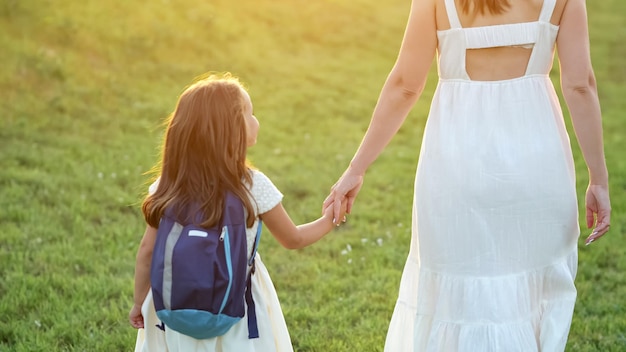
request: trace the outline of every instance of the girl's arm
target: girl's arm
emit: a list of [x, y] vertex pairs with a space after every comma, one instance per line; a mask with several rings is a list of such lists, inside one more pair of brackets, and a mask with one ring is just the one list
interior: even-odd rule
[[129, 319], [132, 326], [136, 328], [144, 328], [143, 317], [141, 314], [141, 307], [145, 299], [150, 288], [150, 268], [153, 249], [156, 238], [157, 229], [150, 226], [147, 226], [140, 244], [136, 257], [134, 293], [134, 305], [129, 314]]
[[608, 174], [603, 147], [602, 119], [595, 78], [591, 62], [586, 7], [585, 0], [569, 0], [566, 4], [561, 19], [559, 33], [557, 39], [557, 46], [561, 72], [561, 84], [564, 97], [571, 115], [573, 127], [589, 172], [589, 186], [586, 196], [586, 218], [588, 227], [596, 226], [592, 234], [586, 239], [588, 244], [605, 234], [609, 230], [611, 209], [608, 190]]
[[[334, 228], [332, 213], [334, 207], [326, 207], [322, 216], [316, 220], [308, 223], [296, 226], [291, 219], [282, 205], [281, 202], [272, 209], [260, 215], [265, 225], [272, 234], [279, 242], [283, 246], [288, 249], [297, 249], [305, 247], [319, 240]], [[340, 210], [340, 216], [343, 218], [346, 206], [345, 201]]]
[[361, 143], [348, 168], [337, 183], [333, 186], [330, 196], [325, 200], [324, 207], [334, 203], [334, 218], [339, 219], [340, 204], [342, 199], [347, 198], [347, 212], [350, 213], [353, 202], [362, 184], [363, 177], [367, 169], [377, 158], [399, 129], [413, 106], [421, 94], [426, 83], [427, 75], [435, 55], [437, 44], [435, 2], [431, 0], [413, 0], [409, 17], [401, 47], [396, 62], [389, 75], [382, 89], [368, 129]]

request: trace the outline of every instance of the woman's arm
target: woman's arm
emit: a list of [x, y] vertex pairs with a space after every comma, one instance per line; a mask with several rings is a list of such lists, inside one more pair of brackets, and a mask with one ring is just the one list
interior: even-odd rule
[[587, 22], [586, 6], [584, 0], [569, 0], [565, 7], [561, 22], [557, 43], [558, 54], [561, 70], [561, 84], [565, 100], [571, 115], [573, 126], [585, 160], [589, 169], [590, 180], [591, 184], [608, 185], [608, 174], [604, 158], [601, 114], [594, 72], [591, 64]]
[[150, 288], [150, 268], [153, 250], [156, 237], [157, 229], [147, 225], [137, 253], [136, 260], [134, 283], [134, 305], [129, 314], [129, 319], [133, 327], [138, 328], [143, 328], [143, 318], [141, 314], [141, 307], [146, 296]]
[[610, 221], [610, 205], [608, 189], [608, 173], [604, 153], [601, 111], [598, 96], [595, 77], [591, 63], [586, 6], [585, 0], [569, 0], [566, 4], [561, 19], [559, 33], [557, 40], [557, 47], [561, 71], [561, 84], [565, 100], [571, 116], [573, 127], [589, 172], [589, 186], [586, 196], [586, 218], [588, 227], [596, 226], [593, 233], [587, 239], [587, 245], [608, 232]]
[[337, 183], [333, 186], [330, 196], [325, 200], [324, 207], [334, 203], [334, 211], [335, 219], [339, 219], [340, 206], [343, 199], [347, 197], [347, 212], [350, 213], [355, 198], [362, 184], [363, 176], [370, 165], [374, 162], [397, 132], [415, 103], [421, 94], [426, 83], [427, 75], [435, 55], [437, 44], [435, 2], [431, 0], [413, 0], [409, 17], [401, 47], [396, 62], [389, 75], [382, 89], [369, 126], [362, 141], [349, 166]]

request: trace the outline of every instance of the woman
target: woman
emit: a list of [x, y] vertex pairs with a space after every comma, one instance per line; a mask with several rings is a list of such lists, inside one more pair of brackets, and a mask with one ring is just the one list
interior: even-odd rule
[[363, 183], [363, 176], [397, 131], [422, 92], [432, 58], [438, 53], [439, 81], [433, 100], [422, 143], [415, 181], [411, 248], [402, 277], [399, 295], [387, 336], [385, 351], [564, 351], [576, 296], [574, 284], [579, 233], [574, 163], [559, 101], [548, 75], [552, 66], [554, 51], [558, 48], [563, 93], [589, 173], [589, 184], [585, 197], [587, 227], [595, 227], [585, 244], [596, 241], [610, 229], [610, 208], [607, 169], [604, 158], [600, 108], [590, 59], [585, 0], [413, 0], [407, 27], [397, 60], [382, 90], [369, 127], [350, 165], [332, 189], [325, 206], [334, 202], [338, 219], [341, 201], [348, 200], [348, 213]]

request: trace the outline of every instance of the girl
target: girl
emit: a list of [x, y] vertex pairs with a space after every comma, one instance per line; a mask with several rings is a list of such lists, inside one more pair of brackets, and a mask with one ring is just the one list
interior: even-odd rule
[[212, 225], [219, 221], [222, 209], [221, 196], [226, 189], [241, 198], [246, 211], [248, 249], [253, 247], [260, 218], [283, 246], [289, 249], [302, 248], [319, 240], [334, 227], [331, 207], [326, 208], [321, 218], [296, 227], [281, 204], [282, 194], [262, 172], [251, 168], [246, 159], [247, 148], [255, 144], [259, 128], [249, 95], [237, 79], [228, 74], [220, 76], [212, 75], [193, 84], [181, 94], [175, 110], [169, 118], [159, 167], [160, 177], [151, 187], [142, 207], [147, 226], [137, 254], [135, 276], [134, 305], [129, 314], [130, 325], [139, 329], [135, 351], [235, 351], [280, 352], [293, 350], [290, 338], [275, 290], [266, 268], [258, 255], [255, 260], [256, 269], [251, 278], [260, 338], [248, 339], [247, 316], [224, 335], [213, 339], [198, 340], [167, 328], [163, 331], [156, 326], [160, 324], [155, 312], [150, 287], [149, 271], [158, 224], [166, 206], [186, 204], [193, 202], [203, 204], [206, 223]]

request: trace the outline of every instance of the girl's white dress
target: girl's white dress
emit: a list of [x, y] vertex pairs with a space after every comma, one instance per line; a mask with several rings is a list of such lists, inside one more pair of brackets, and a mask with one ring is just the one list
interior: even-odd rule
[[[574, 282], [577, 264], [578, 213], [572, 153], [558, 98], [548, 74], [551, 70], [558, 27], [549, 23], [556, 0], [545, 0], [538, 20], [534, 22], [462, 29], [453, 0], [444, 0], [452, 28], [438, 32], [438, 58], [439, 80], [424, 134], [415, 180], [411, 247], [401, 280], [399, 295], [387, 335], [385, 352], [447, 352], [464, 351], [549, 352], [564, 351], [576, 297]], [[532, 46], [532, 53], [524, 77], [498, 81], [472, 81], [465, 69], [465, 54], [467, 49], [507, 46]]]
[[[256, 307], [256, 313], [260, 338], [248, 339], [247, 315], [223, 336], [211, 339], [198, 340], [166, 328], [164, 332], [156, 326], [161, 323], [156, 315], [151, 292], [147, 296], [142, 307], [145, 328], [138, 331], [135, 349], [136, 352], [266, 352], [288, 352], [293, 351], [289, 333], [282, 312], [276, 292], [269, 274], [258, 253], [255, 259], [256, 270], [252, 278], [252, 292]], [[258, 215], [269, 211], [281, 202], [282, 194], [274, 185], [268, 177], [258, 170], [252, 170], [253, 182], [250, 192], [256, 206], [257, 219], [252, 228], [247, 229], [248, 248], [252, 248], [255, 240], [258, 223]], [[151, 190], [155, 189], [156, 184], [152, 184]]]

